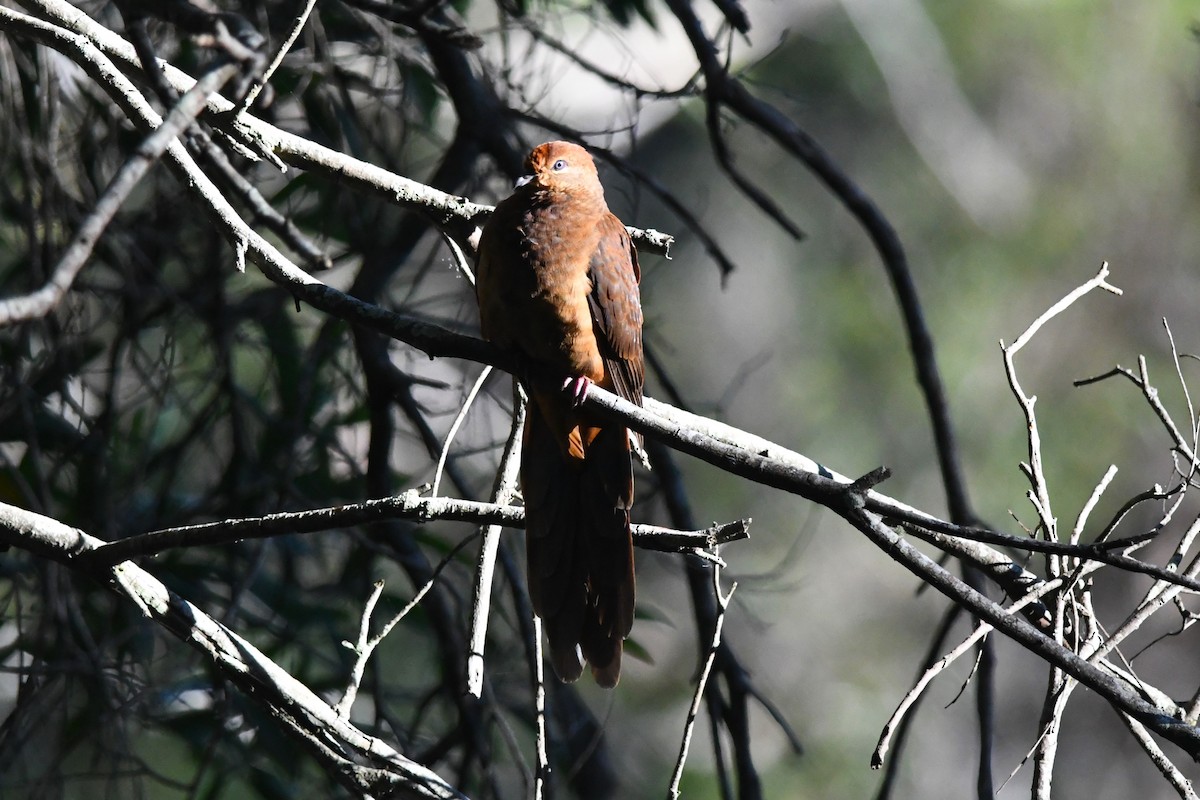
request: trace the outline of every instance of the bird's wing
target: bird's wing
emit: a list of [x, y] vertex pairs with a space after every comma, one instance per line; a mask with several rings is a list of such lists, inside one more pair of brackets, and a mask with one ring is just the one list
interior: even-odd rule
[[605, 215], [599, 224], [600, 237], [589, 263], [588, 273], [591, 285], [589, 304], [596, 338], [613, 391], [625, 399], [640, 405], [644, 380], [644, 362], [642, 346], [642, 311], [639, 298], [640, 269], [635, 248], [623, 224], [611, 213]]

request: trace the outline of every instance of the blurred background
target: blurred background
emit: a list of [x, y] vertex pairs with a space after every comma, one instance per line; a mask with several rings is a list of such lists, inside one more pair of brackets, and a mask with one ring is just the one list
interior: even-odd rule
[[[1200, 52], [1192, 31], [1196, 10], [1181, 4], [851, 1], [831, 3], [749, 3], [750, 41], [732, 38], [748, 84], [816, 138], [884, 211], [906, 246], [937, 348], [976, 510], [992, 524], [1014, 533], [1036, 521], [1017, 464], [1028, 459], [1023, 418], [1004, 377], [999, 341], [1012, 342], [1039, 315], [1108, 262], [1121, 297], [1094, 291], [1046, 326], [1016, 361], [1025, 390], [1037, 396], [1046, 468], [1059, 522], [1067, 529], [1110, 464], [1120, 469], [1093, 516], [1096, 531], [1135, 493], [1172, 479], [1169, 440], [1134, 387], [1121, 380], [1076, 389], [1071, 383], [1145, 358], [1168, 407], [1186, 421], [1186, 401], [1171, 361], [1165, 319], [1181, 352], [1194, 352], [1200, 337], [1192, 297], [1197, 261], [1197, 161]], [[866, 235], [808, 172], [758, 131], [731, 121], [726, 132], [741, 166], [807, 234], [799, 243], [755, 208], [713, 167], [699, 102], [639, 135], [634, 159], [697, 211], [738, 267], [725, 279], [693, 237], [667, 224], [656, 202], [610, 178], [609, 200], [628, 221], [677, 233], [672, 259], [642, 258], [649, 340], [695, 407], [805, 453], [844, 474], [859, 475], [883, 463], [895, 474], [880, 490], [935, 513], [947, 513], [929, 428], [891, 288]], [[808, 749], [798, 760], [768, 720], [761, 720], [770, 797], [871, 797], [880, 777], [866, 765], [883, 723], [910, 684], [945, 603], [833, 516], [794, 499], [684, 460], [702, 520], [753, 514], [752, 540], [726, 552], [739, 587], [726, 635], [767, 695], [778, 700]], [[1168, 790], [1103, 703], [1079, 696], [1067, 714], [1056, 796], [1167, 796]], [[978, 743], [971, 691], [959, 695], [968, 664], [936, 682], [918, 720], [897, 797], [964, 797], [972, 794]], [[996, 773], [998, 786], [1034, 744], [1046, 672], [1020, 648], [1000, 640]], [[674, 59], [661, 47], [628, 46], [629, 75], [643, 69], [665, 87], [679, 86], [694, 67], [678, 29], [667, 24], [632, 35], [676, 41], [685, 55]], [[657, 658], [679, 658], [678, 669], [642, 668], [657, 689], [691, 662], [690, 641], [668, 651], [654, 630], [648, 645]], [[655, 707], [656, 725], [632, 725], [665, 760], [674, 756], [673, 719]], [[584, 130], [599, 126], [592, 97], [583, 109], [564, 88], [554, 111]], [[678, 609], [683, 596], [656, 583], [642, 591], [644, 601]], [[1029, 796], [1029, 765], [998, 796]], [[1195, 658], [1194, 634], [1188, 640], [1171, 658]], [[650, 781], [643, 747], [632, 761]], [[1186, 680], [1168, 689], [1191, 696]]]
[[[1174, 479], [1169, 439], [1136, 387], [1121, 379], [1075, 388], [1071, 382], [1145, 359], [1165, 405], [1187, 431], [1193, 359], [1176, 375], [1165, 320], [1182, 355], [1200, 347], [1194, 293], [1200, 249], [1200, 56], [1193, 3], [866, 0], [746, 0], [747, 33], [735, 32], [717, 4], [694, 8], [735, 76], [815, 139], [879, 208], [903, 241], [934, 340], [975, 511], [992, 525], [1017, 535], [1036, 520], [1018, 464], [1028, 458], [1024, 420], [1006, 382], [999, 348], [1108, 261], [1121, 296], [1094, 291], [1047, 325], [1016, 361], [1038, 413], [1054, 512], [1065, 531], [1111, 463], [1119, 468], [1083, 538], [1090, 539], [1134, 494]], [[443, 11], [481, 44], [464, 58], [512, 112], [494, 122], [515, 149], [574, 132], [598, 152], [609, 205], [628, 224], [674, 234], [671, 256], [641, 255], [647, 346], [661, 366], [647, 394], [670, 400], [664, 375], [692, 409], [761, 435], [853, 477], [885, 464], [894, 474], [879, 490], [939, 516], [947, 513], [930, 427], [892, 290], [871, 242], [854, 219], [796, 158], [728, 111], [719, 126], [740, 170], [804, 235], [799, 240], [745, 197], [714, 160], [695, 54], [670, 6], [656, 1], [474, 3]], [[419, 486], [433, 480], [436, 452], [480, 367], [362, 338], [272, 286], [252, 268], [245, 275], [167, 170], [159, 168], [113, 224], [66, 306], [44, 321], [1, 332], [3, 498], [110, 539], [185, 522], [326, 505]], [[0, 556], [3, 605], [0, 763], [13, 796], [115, 796], [314, 797], [333, 790], [204, 666], [76, 575], [13, 553]], [[725, 583], [739, 583], [724, 635], [761, 695], [777, 707], [805, 748], [800, 756], [762, 705], [750, 704], [753, 753], [768, 798], [874, 797], [882, 776], [868, 767], [881, 727], [910, 686], [948, 604], [828, 511], [679, 456], [699, 524], [752, 517], [751, 540], [726, 547]], [[320, 5], [273, 82], [274, 97], [257, 113], [278, 125], [394, 171], [486, 203], [506, 195], [515, 163], [478, 142], [459, 163], [447, 157], [467, 108], [447, 88], [445, 42], [360, 3]], [[473, 529], [464, 525], [392, 526], [166, 554], [149, 566], [160, 578], [246, 635], [313, 688], [337, 695], [350, 661], [339, 641], [352, 636], [372, 579], [387, 578], [382, 610], [395, 611], [411, 598], [423, 572]], [[0, 295], [38, 287], [72, 231], [137, 139], [108, 99], [67, 59], [0, 31], [0, 167], [8, 177], [0, 210]], [[317, 174], [244, 165], [265, 196], [333, 257], [322, 281], [464, 332], [478, 332], [472, 289], [424, 218]], [[575, 688], [605, 732], [615, 798], [663, 796], [697, 673], [697, 633], [680, 557], [638, 552], [639, 617], [620, 689]], [[441, 611], [419, 610], [376, 655], [360, 722], [449, 777], [460, 767], [472, 796], [522, 796], [517, 767], [472, 771], [455, 738], [453, 691], [428, 677], [449, 668], [438, 619], [466, 619], [474, 547], [445, 570]], [[892, 797], [968, 797], [974, 793], [979, 737], [969, 657], [935, 681], [905, 749]], [[1056, 776], [1056, 797], [1168, 796], [1169, 789], [1106, 704], [1080, 691], [1068, 708]], [[1047, 667], [1017, 646], [998, 639], [994, 771], [1001, 798], [1027, 797]], [[451, 494], [487, 497], [512, 406], [508, 377], [495, 375], [453, 446]], [[489, 670], [524, 745], [525, 674], [511, 605], [499, 605]], [[1150, 682], [1181, 699], [1194, 694], [1200, 658], [1190, 629], [1134, 663]], [[682, 784], [687, 798], [721, 797], [717, 762], [704, 720]], [[1102, 621], [1117, 623], [1149, 582], [1101, 574], [1096, 603]], [[276, 46], [295, 14], [294, 2], [232, 3]], [[168, 24], [148, 28], [161, 55], [193, 73], [202, 54]], [[636, 520], [668, 521], [656, 477], [642, 474]], [[397, 378], [381, 407], [366, 363], [384, 351]], [[105, 25], [124, 31], [121, 4], [80, 3]], [[1122, 533], [1137, 533], [1162, 515], [1161, 505], [1131, 517]], [[100, 745], [78, 733], [103, 722], [121, 732]], [[1139, 643], [1183, 627], [1171, 611]], [[695, 219], [689, 222], [638, 175], [648, 176]], [[702, 237], [710, 236], [734, 268], [725, 273]], [[1195, 780], [1181, 751], [1167, 752]]]

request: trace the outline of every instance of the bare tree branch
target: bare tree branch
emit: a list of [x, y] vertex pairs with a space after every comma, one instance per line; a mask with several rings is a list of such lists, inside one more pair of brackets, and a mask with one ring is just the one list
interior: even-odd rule
[[224, 63], [207, 72], [179, 101], [159, 127], [142, 142], [114, 177], [54, 269], [52, 278], [42, 289], [27, 295], [0, 300], [0, 327], [45, 316], [61, 302], [90, 256], [96, 242], [129, 195], [162, 154], [205, 108], [208, 97], [240, 72], [238, 63]]
[[[516, 528], [524, 526], [523, 507], [441, 497], [422, 497], [415, 488], [396, 496], [340, 506], [197, 524], [147, 533], [99, 545], [85, 558], [95, 566], [109, 566], [126, 560], [157, 555], [175, 548], [219, 545], [249, 539], [267, 538], [285, 534], [316, 532], [394, 519], [409, 519], [424, 523], [436, 521], [457, 521]], [[718, 545], [747, 538], [750, 520], [740, 520], [697, 531], [681, 531], [642, 523], [632, 526], [636, 546], [663, 552], [688, 552], [696, 549], [711, 550]]]
[[[244, 689], [351, 789], [371, 793], [385, 791], [412, 798], [461, 798], [465, 797], [431, 771], [401, 755], [381, 740], [366, 735], [343, 719], [329, 705], [266, 657], [253, 645], [206, 614], [203, 610], [171, 591], [150, 574], [129, 562], [110, 567], [84, 568], [158, 624], [207, 657], [228, 680]], [[82, 566], [85, 555], [102, 544], [92, 536], [51, 519], [0, 502], [0, 543], [70, 566]]]
[[713, 629], [713, 639], [699, 676], [691, 705], [689, 709], [680, 746], [680, 750], [668, 789], [668, 798], [675, 800], [680, 796], [679, 785], [687, 758], [695, 723], [706, 690], [706, 686], [721, 644], [721, 632], [729, 602], [738, 584], [734, 582], [727, 593], [722, 593], [720, 585], [720, 566], [712, 569], [714, 592], [717, 598], [719, 611]]

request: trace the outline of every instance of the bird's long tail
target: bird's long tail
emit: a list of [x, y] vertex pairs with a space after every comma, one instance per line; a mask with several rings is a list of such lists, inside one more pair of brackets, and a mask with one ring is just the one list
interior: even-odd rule
[[526, 513], [528, 580], [533, 607], [545, 624], [553, 667], [561, 680], [572, 681], [580, 676], [586, 659], [598, 684], [613, 687], [619, 679], [623, 641], [633, 623], [635, 584], [629, 511], [633, 497], [633, 478], [628, 437], [624, 427], [584, 428], [580, 433], [584, 451], [582, 459], [563, 450], [561, 432], [556, 432], [536, 402], [531, 402], [525, 428], [521, 474]]

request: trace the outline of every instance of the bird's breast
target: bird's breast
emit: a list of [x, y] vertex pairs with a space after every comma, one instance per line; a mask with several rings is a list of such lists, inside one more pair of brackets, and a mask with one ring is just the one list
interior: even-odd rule
[[521, 229], [520, 257], [514, 263], [523, 274], [514, 276], [511, 285], [524, 295], [509, 306], [523, 318], [517, 323], [523, 329], [517, 344], [532, 357], [573, 375], [584, 375], [598, 381], [603, 378], [603, 368], [595, 338], [588, 299], [591, 289], [588, 271], [590, 260], [599, 240], [594, 214], [571, 208], [569, 204], [555, 203], [543, 208], [534, 209], [525, 215]]
[[567, 195], [543, 195], [519, 207], [507, 201], [498, 207], [480, 243], [481, 252], [478, 291], [484, 336], [502, 345], [515, 347], [527, 357], [565, 375], [586, 376], [600, 383], [605, 375], [595, 336], [588, 298], [591, 291], [588, 269], [600, 237], [598, 223], [608, 212], [602, 203], [580, 201]]

